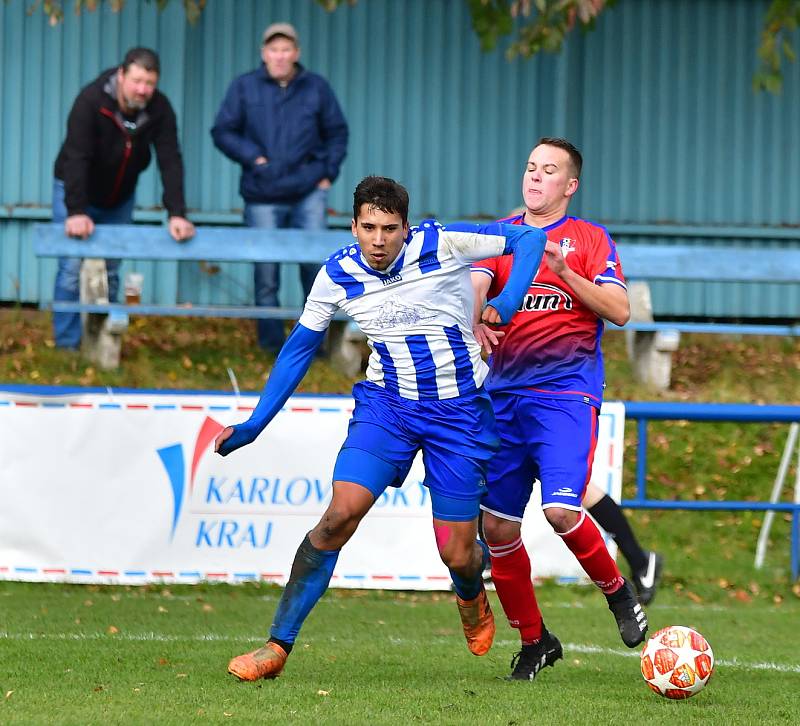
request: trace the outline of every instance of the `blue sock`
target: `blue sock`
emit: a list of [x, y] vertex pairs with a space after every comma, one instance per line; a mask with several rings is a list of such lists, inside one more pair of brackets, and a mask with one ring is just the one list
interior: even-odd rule
[[293, 563], [289, 581], [286, 585], [276, 611], [270, 631], [270, 638], [292, 645], [305, 619], [327, 589], [339, 555], [340, 550], [320, 550], [314, 547], [307, 535], [298, 549]]
[[456, 573], [452, 570], [449, 570], [456, 594], [463, 600], [472, 600], [478, 595], [483, 585], [482, 575], [485, 568], [489, 561], [489, 550], [487, 545], [478, 539], [477, 544], [482, 548], [482, 558], [480, 566], [473, 577], [465, 577]]

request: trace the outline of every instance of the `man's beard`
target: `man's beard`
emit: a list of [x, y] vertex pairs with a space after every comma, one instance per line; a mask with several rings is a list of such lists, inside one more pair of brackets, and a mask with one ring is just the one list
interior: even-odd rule
[[135, 99], [131, 99], [126, 97], [125, 99], [125, 103], [127, 107], [130, 111], [141, 111], [147, 106], [148, 100], [144, 100], [140, 101]]

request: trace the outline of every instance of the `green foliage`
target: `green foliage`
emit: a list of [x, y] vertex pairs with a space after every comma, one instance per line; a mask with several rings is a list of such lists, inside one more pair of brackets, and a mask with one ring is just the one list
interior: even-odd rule
[[540, 52], [560, 52], [566, 37], [576, 26], [586, 30], [593, 29], [596, 17], [606, 8], [613, 6], [618, 0], [468, 0], [473, 20], [473, 26], [480, 38], [483, 49], [494, 49], [498, 36], [511, 34], [516, 22], [520, 23], [518, 33], [507, 52], [510, 59], [518, 55], [529, 58]]
[[[41, 5], [42, 10], [53, 27], [63, 21], [65, 0], [36, 0], [30, 10], [35, 10], [37, 6]], [[185, 12], [187, 20], [190, 24], [195, 24], [199, 18], [208, 0], [180, 0]], [[80, 15], [83, 11], [94, 12], [104, 0], [73, 0], [72, 3], [75, 14]], [[120, 12], [127, 0], [105, 0], [113, 12]], [[154, 3], [161, 12], [172, 0], [147, 0], [148, 3]]]
[[783, 80], [782, 65], [784, 58], [793, 63], [796, 56], [793, 45], [796, 39], [795, 32], [800, 24], [800, 0], [772, 0], [764, 19], [758, 51], [760, 66], [753, 79], [753, 88], [758, 91], [766, 91], [776, 94], [781, 92]]

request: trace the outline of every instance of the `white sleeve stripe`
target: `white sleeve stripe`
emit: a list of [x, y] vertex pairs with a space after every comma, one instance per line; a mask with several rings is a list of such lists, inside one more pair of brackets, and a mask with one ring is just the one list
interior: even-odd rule
[[506, 239], [500, 235], [479, 234], [474, 232], [464, 232], [446, 230], [440, 234], [439, 238], [455, 258], [463, 262], [473, 262], [501, 255], [505, 249]]
[[495, 275], [494, 276], [494, 272], [486, 268], [471, 266], [471, 272], [476, 272], [484, 274], [488, 276], [493, 279]]
[[628, 289], [625, 284], [617, 278], [610, 276], [601, 275], [597, 275], [592, 282], [611, 283], [615, 284], [626, 290]]

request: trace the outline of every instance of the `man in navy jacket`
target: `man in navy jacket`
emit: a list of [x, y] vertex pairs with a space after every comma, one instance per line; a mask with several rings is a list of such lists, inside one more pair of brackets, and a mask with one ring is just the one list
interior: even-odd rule
[[[347, 149], [348, 127], [334, 93], [325, 79], [299, 65], [300, 50], [297, 33], [292, 25], [283, 22], [270, 25], [264, 32], [261, 55], [264, 65], [235, 79], [231, 84], [217, 114], [211, 134], [217, 148], [242, 167], [240, 192], [245, 202], [244, 223], [252, 227], [318, 229], [326, 228], [327, 191], [337, 177]], [[255, 303], [259, 306], [278, 306], [279, 265], [274, 263], [254, 263]], [[276, 354], [285, 340], [283, 321], [258, 320], [258, 343], [264, 349]], [[302, 264], [300, 268], [301, 280], [306, 297], [309, 293], [320, 264]]]

